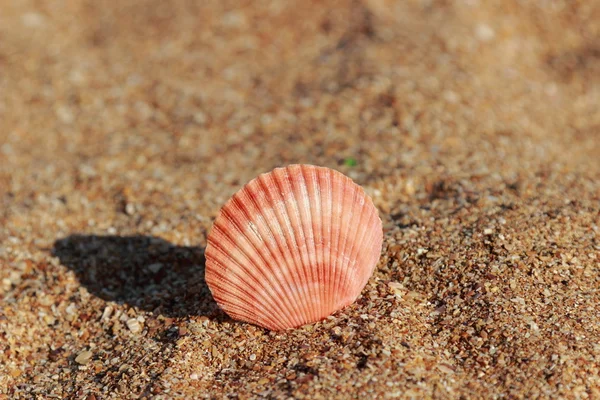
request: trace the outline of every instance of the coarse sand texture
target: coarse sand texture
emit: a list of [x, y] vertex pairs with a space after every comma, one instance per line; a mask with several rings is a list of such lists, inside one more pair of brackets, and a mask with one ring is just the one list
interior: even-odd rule
[[[335, 399], [600, 399], [600, 0], [344, 0], [328, 1], [56, 0], [0, 0], [0, 399]], [[286, 293], [309, 309], [298, 318], [285, 313], [250, 324], [231, 317], [211, 293], [209, 234], [223, 206], [251, 180], [276, 168], [300, 164], [326, 167], [347, 176], [369, 196], [381, 222], [382, 244], [372, 261], [356, 262], [374, 273], [354, 284], [338, 305], [315, 285], [294, 286], [314, 297]], [[283, 304], [263, 296], [260, 308], [276, 310]], [[331, 307], [332, 315], [315, 306], [317, 300]]]

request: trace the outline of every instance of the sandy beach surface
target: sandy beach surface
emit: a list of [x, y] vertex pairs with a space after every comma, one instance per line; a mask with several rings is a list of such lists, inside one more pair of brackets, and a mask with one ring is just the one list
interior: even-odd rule
[[[0, 399], [266, 398], [347, 399], [425, 398], [454, 399], [600, 398], [600, 1], [455, 0], [251, 1], [134, 0], [0, 1]], [[204, 280], [205, 239], [222, 204], [245, 183], [261, 173], [291, 163], [309, 163], [337, 169], [364, 187], [378, 209], [384, 226], [384, 244], [376, 272], [354, 304], [323, 321], [294, 330], [277, 333], [230, 319], [214, 302]]]

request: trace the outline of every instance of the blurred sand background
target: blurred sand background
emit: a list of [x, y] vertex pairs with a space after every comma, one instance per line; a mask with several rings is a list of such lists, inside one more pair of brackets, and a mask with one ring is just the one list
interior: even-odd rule
[[[189, 0], [67, 1], [1, 0], [0, 17], [0, 399], [251, 398], [600, 398], [600, 1], [434, 1], [193, 1]], [[207, 232], [221, 205], [248, 180], [275, 167], [298, 162], [329, 166], [348, 174], [372, 196], [384, 223], [384, 247], [378, 268], [357, 303], [323, 322], [292, 331], [275, 333], [228, 319], [213, 302], [202, 277]]]

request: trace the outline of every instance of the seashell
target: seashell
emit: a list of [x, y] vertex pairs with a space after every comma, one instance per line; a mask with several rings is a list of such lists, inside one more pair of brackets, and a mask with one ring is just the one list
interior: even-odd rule
[[274, 330], [293, 328], [321, 320], [354, 302], [372, 274], [380, 256], [382, 244], [382, 223], [369, 196], [349, 178], [336, 170], [309, 165], [292, 165], [284, 168], [277, 168], [252, 180], [232, 197], [222, 208], [208, 237], [205, 279], [216, 301], [231, 317]]

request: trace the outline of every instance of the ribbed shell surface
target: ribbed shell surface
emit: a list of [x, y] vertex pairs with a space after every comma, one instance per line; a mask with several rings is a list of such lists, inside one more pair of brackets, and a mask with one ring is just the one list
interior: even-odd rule
[[382, 224], [376, 208], [360, 186], [341, 173], [331, 169], [309, 165], [291, 165], [261, 175], [250, 182], [234, 195], [222, 208], [208, 237], [206, 252], [206, 281], [217, 303], [232, 317], [274, 330], [280, 330], [297, 327], [320, 320], [355, 301], [371, 276], [379, 258], [382, 244]]

